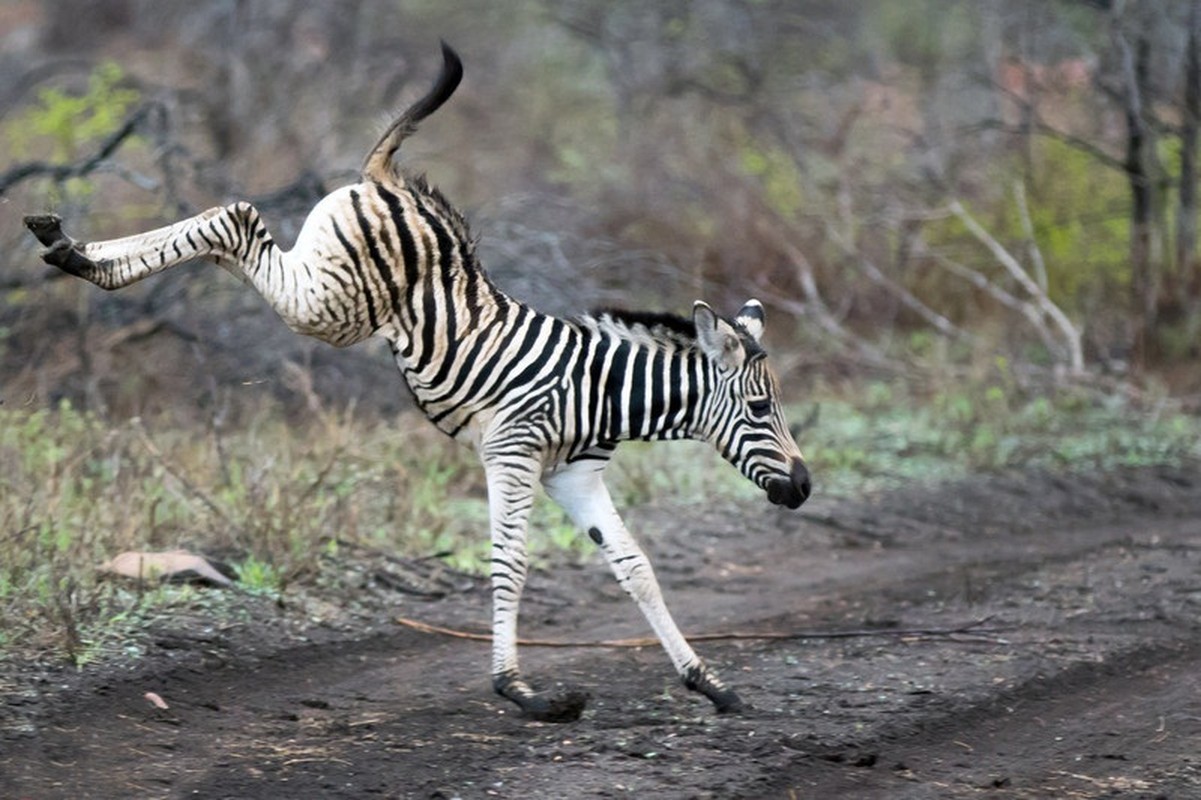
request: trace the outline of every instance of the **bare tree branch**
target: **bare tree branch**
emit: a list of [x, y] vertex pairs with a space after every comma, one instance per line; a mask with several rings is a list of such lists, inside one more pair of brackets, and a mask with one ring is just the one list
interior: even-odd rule
[[[1031, 130], [1035, 133], [1060, 142], [1088, 155], [1104, 166], [1125, 173], [1126, 167], [1124, 160], [1107, 152], [1099, 146], [1083, 138], [1059, 129], [1037, 118], [1031, 122]], [[965, 134], [976, 130], [997, 130], [1007, 134], [1022, 135], [1024, 131], [1000, 120], [993, 119], [983, 121], [961, 129]]]
[[1048, 316], [1060, 330], [1065, 341], [1070, 371], [1074, 374], [1080, 374], [1085, 370], [1080, 332], [1040, 286], [1029, 275], [1013, 255], [990, 234], [975, 218], [970, 215], [958, 200], [953, 200], [948, 208], [964, 225], [971, 234], [992, 253], [997, 260], [1032, 298], [1040, 310]]
[[37, 177], [47, 177], [60, 182], [72, 178], [86, 176], [100, 169], [107, 160], [154, 115], [158, 115], [160, 123], [166, 115], [166, 108], [160, 103], [152, 101], [141, 106], [115, 131], [106, 138], [94, 154], [76, 162], [65, 164], [53, 164], [42, 161], [37, 161], [16, 165], [0, 175], [0, 196], [4, 196], [9, 189], [29, 179]]
[[813, 273], [812, 265], [801, 250], [790, 242], [780, 241], [780, 247], [792, 262], [800, 285], [806, 299], [805, 303], [775, 294], [770, 297], [773, 303], [798, 316], [812, 318], [820, 328], [841, 344], [855, 351], [858, 358], [873, 366], [899, 372], [905, 371], [904, 365], [890, 358], [873, 345], [845, 328], [831, 311], [819, 292]]
[[1000, 304], [1020, 314], [1025, 317], [1049, 351], [1062, 360], [1069, 357], [1061, 342], [1057, 340], [1045, 323], [1044, 315], [1031, 303], [1020, 299], [996, 284], [982, 273], [950, 258], [944, 254], [931, 248], [919, 233], [914, 239], [914, 246], [917, 254], [929, 258], [937, 265], [981, 291], [987, 294]]
[[1037, 243], [1027, 200], [1024, 181], [1020, 180], [1014, 180], [1014, 193], [1021, 223], [1026, 237], [1035, 279], [1041, 290], [1046, 293], [1048, 289], [1048, 280], [1046, 266], [1041, 251]]
[[928, 306], [908, 290], [888, 277], [847, 238], [832, 225], [827, 223], [826, 232], [830, 239], [849, 257], [855, 260], [862, 271], [875, 283], [888, 291], [900, 300], [902, 304], [914, 312], [944, 336], [971, 341], [975, 340], [975, 336], [957, 326], [946, 317]]

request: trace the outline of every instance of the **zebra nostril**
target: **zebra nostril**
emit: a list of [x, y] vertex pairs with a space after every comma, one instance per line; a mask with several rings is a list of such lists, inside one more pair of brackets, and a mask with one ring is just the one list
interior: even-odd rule
[[802, 503], [811, 495], [812, 484], [809, 472], [805, 464], [800, 459], [794, 459], [792, 463], [791, 473], [790, 477], [794, 486], [800, 495]]
[[786, 506], [791, 509], [795, 509], [799, 507], [807, 500], [811, 493], [811, 481], [807, 467], [800, 459], [794, 459], [791, 463], [787, 478], [781, 475], [769, 478], [764, 485], [769, 499], [773, 504]]

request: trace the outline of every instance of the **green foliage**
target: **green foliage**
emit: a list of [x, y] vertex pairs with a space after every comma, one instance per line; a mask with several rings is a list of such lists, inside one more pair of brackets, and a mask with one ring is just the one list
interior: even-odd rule
[[681, 502], [693, 504], [714, 500], [744, 499], [758, 494], [759, 490], [721, 459], [710, 445], [701, 442], [682, 441], [678, 442], [628, 442], [619, 448], [607, 473], [606, 482], [617, 506], [626, 507], [644, 505], [665, 497]]
[[[1036, 238], [1048, 267], [1049, 292], [1053, 300], [1079, 310], [1086, 294], [1094, 294], [1101, 288], [1123, 293], [1129, 282], [1129, 189], [1121, 172], [1097, 166], [1095, 157], [1054, 139], [1040, 139], [1037, 144], [1035, 182], [1029, 193], [1030, 214]], [[1021, 235], [1016, 209], [1010, 204], [1003, 235], [1016, 238]]]
[[[12, 154], [18, 158], [42, 157], [54, 163], [67, 163], [79, 157], [84, 149], [118, 130], [140, 98], [138, 91], [125, 85], [124, 71], [114, 62], [103, 62], [89, 74], [86, 91], [75, 95], [56, 86], [39, 90], [36, 103], [11, 119], [3, 129]], [[67, 198], [84, 199], [92, 193], [92, 184], [87, 178], [71, 178], [61, 188], [66, 198], [57, 196], [60, 187], [51, 188], [51, 203], [56, 204]]]
[[980, 382], [948, 385], [928, 397], [918, 397], [908, 390], [876, 383], [850, 400], [837, 398], [821, 401], [819, 427], [802, 441], [819, 491], [853, 495], [875, 488], [894, 488], [907, 483], [945, 480], [984, 470], [1044, 468], [1048, 469], [1101, 470], [1169, 463], [1201, 458], [1201, 420], [1182, 414], [1148, 414], [1137, 412], [1118, 400], [1102, 402], [1068, 389], [1049, 395], [1026, 396], [1014, 386], [1003, 360], [989, 377]]
[[803, 209], [805, 200], [797, 161], [780, 147], [754, 138], [743, 130], [738, 137], [736, 149], [741, 169], [747, 175], [756, 179], [762, 188], [764, 198], [771, 210], [785, 220], [792, 219]]
[[[1111, 309], [1114, 297], [1126, 298], [1130, 281], [1129, 254], [1129, 193], [1122, 173], [1098, 165], [1094, 156], [1055, 139], [1041, 138], [1033, 141], [1035, 167], [1026, 188], [1027, 205], [1034, 237], [1045, 261], [1050, 299], [1077, 319], [1108, 305]], [[1015, 176], [1022, 172], [1016, 159], [990, 169], [988, 184], [995, 188], [992, 194], [964, 202], [971, 214], [1033, 274], [1021, 212], [1013, 192]], [[1019, 298], [1028, 297], [956, 219], [949, 218], [929, 223], [924, 231], [932, 244], [953, 254], [956, 259], [989, 275], [998, 285], [1011, 288]], [[947, 280], [943, 272], [924, 273], [919, 291], [936, 309], [957, 309], [961, 318], [975, 312], [963, 281]]]
[[39, 90], [37, 103], [9, 122], [7, 133], [15, 154], [27, 158], [35, 141], [45, 142], [49, 148], [49, 157], [55, 162], [67, 162], [78, 156], [81, 147], [96, 141], [116, 131], [140, 98], [140, 92], [124, 85], [124, 72], [115, 62], [103, 62], [89, 75], [86, 93], [75, 95], [55, 86]]
[[261, 560], [252, 554], [236, 565], [239, 585], [250, 592], [265, 593], [270, 593], [278, 591], [285, 585], [285, 577], [275, 565]]

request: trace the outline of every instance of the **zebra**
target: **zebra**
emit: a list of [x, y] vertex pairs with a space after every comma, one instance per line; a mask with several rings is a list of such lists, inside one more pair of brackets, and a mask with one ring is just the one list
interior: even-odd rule
[[518, 669], [518, 605], [527, 576], [526, 529], [538, 484], [596, 544], [623, 589], [635, 600], [687, 688], [704, 694], [719, 712], [738, 712], [745, 704], [698, 656], [677, 627], [665, 603], [650, 562], [625, 526], [604, 483], [604, 471], [619, 442], [630, 440], [707, 439], [775, 504], [797, 509], [812, 491], [808, 470], [781, 410], [779, 389], [761, 342], [765, 323], [764, 306], [751, 299], [731, 320], [698, 300], [690, 317], [610, 310], [564, 319], [539, 312], [502, 292], [479, 264], [466, 221], [435, 187], [393, 165], [400, 143], [451, 96], [462, 78], [462, 63], [454, 50], [442, 42], [442, 71], [431, 89], [390, 124], [364, 160], [359, 182], [335, 190], [315, 204], [290, 251], [277, 247], [255, 207], [239, 201], [145, 233], [105, 241], [79, 242], [63, 233], [61, 219], [52, 214], [29, 216], [23, 222], [46, 248], [42, 260], [108, 290], [120, 289], [183, 262], [208, 258], [253, 286], [292, 330], [342, 348], [376, 335], [386, 340], [416, 404], [439, 430], [475, 448], [485, 470], [491, 535], [492, 687], [533, 720], [577, 720], [589, 697], [578, 689], [536, 691]]

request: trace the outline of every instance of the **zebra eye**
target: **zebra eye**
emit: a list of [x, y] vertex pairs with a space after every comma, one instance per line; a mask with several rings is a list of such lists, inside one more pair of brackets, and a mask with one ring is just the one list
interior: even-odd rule
[[772, 410], [772, 403], [770, 399], [765, 398], [761, 399], [749, 400], [748, 407], [753, 416], [761, 418], [770, 415]]

